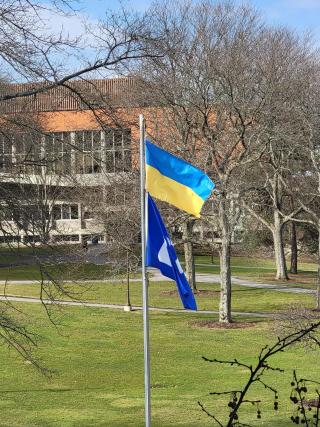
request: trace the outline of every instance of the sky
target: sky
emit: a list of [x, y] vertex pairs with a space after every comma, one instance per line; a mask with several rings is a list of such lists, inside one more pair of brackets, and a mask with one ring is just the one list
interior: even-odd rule
[[[73, 0], [76, 8], [78, 10], [77, 14], [72, 14], [67, 18], [57, 15], [53, 15], [52, 12], [46, 11], [43, 15], [45, 26], [49, 32], [68, 34], [72, 38], [82, 35], [81, 39], [82, 43], [82, 49], [79, 54], [79, 58], [75, 61], [73, 56], [70, 65], [68, 57], [63, 59], [65, 67], [72, 69], [76, 65], [78, 60], [86, 61], [91, 59], [91, 52], [94, 56], [94, 51], [90, 49], [90, 35], [84, 36], [84, 29], [83, 22], [86, 21], [94, 31], [99, 19], [103, 19], [106, 10], [111, 10], [115, 11], [120, 8], [120, 0]], [[253, 6], [259, 11], [266, 22], [272, 25], [279, 25], [286, 26], [300, 34], [311, 31], [316, 47], [320, 48], [320, 0], [248, 0], [244, 2]], [[145, 11], [151, 4], [153, 0], [121, 0], [122, 4], [128, 8], [140, 12]], [[234, 0], [237, 4], [242, 4], [244, 0]], [[48, 3], [50, 0], [42, 0], [43, 3]]]
[[[268, 23], [278, 25], [284, 25], [301, 33], [308, 31], [312, 32], [316, 41], [320, 46], [320, 0], [250, 0], [246, 2], [257, 8], [262, 14]], [[102, 16], [106, 8], [115, 10], [119, 6], [119, 2], [115, 0], [79, 0], [79, 4], [83, 11], [93, 18], [98, 18]], [[133, 10], [143, 11], [151, 4], [151, 0], [128, 0], [124, 3], [131, 6]], [[243, 3], [243, 0], [236, 0], [237, 3]]]
[[300, 33], [302, 32], [311, 30], [315, 37], [320, 43], [320, 0], [254, 0], [249, 3], [253, 4], [256, 8], [260, 10], [265, 19], [271, 24], [275, 24], [288, 26]]

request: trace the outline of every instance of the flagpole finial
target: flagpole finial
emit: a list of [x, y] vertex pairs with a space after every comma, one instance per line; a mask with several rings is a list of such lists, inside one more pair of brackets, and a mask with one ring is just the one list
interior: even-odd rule
[[139, 121], [140, 135], [141, 137], [141, 131], [143, 128], [143, 137], [145, 140], [145, 131], [146, 125], [145, 118], [143, 114], [140, 114], [139, 117]]

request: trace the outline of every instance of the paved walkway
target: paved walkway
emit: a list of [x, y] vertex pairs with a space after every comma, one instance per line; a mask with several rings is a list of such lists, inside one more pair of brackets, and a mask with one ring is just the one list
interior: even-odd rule
[[[251, 288], [268, 289], [280, 292], [309, 294], [316, 292], [314, 290], [296, 287], [292, 287], [285, 285], [262, 283], [255, 282], [234, 277], [232, 279], [232, 283], [237, 285]], [[54, 302], [54, 304], [68, 306], [74, 306], [89, 307], [107, 309], [117, 309], [124, 310], [124, 305], [112, 304], [106, 304], [89, 302], [71, 301], [59, 300]], [[168, 313], [172, 312], [177, 313], [206, 315], [210, 314], [219, 315], [218, 311], [212, 310], [200, 310], [196, 312], [189, 310], [168, 308], [150, 307], [150, 311]], [[0, 295], [0, 301], [7, 301], [29, 303], [36, 303], [53, 304], [51, 300], [41, 300], [38, 298]], [[274, 318], [278, 315], [274, 313], [254, 312], [232, 312], [233, 316], [264, 318]], [[198, 283], [220, 283], [220, 276], [217, 274], [197, 274], [196, 278]], [[170, 280], [165, 277], [156, 269], [150, 269], [150, 281], [166, 281]], [[9, 282], [20, 285], [34, 284], [37, 281], [27, 280], [14, 280]], [[99, 283], [103, 282], [108, 283], [113, 283], [114, 279], [109, 279], [107, 280], [89, 280], [83, 282], [92, 283]], [[142, 306], [133, 306], [131, 310], [142, 311]], [[130, 280], [134, 282], [140, 282], [142, 279], [136, 278]], [[5, 285], [6, 281], [0, 281], [0, 285]]]
[[[41, 300], [37, 298], [25, 297], [20, 297], [8, 296], [0, 295], [0, 301], [20, 302], [27, 303], [41, 303], [51, 305], [75, 306], [86, 307], [100, 308], [107, 309], [119, 309], [124, 310], [125, 305], [111, 304], [94, 303], [75, 301], [69, 301], [59, 300], [55, 301], [47, 300]], [[149, 307], [149, 311], [169, 313], [194, 314], [214, 314], [218, 316], [219, 312], [214, 310], [202, 310], [194, 311], [190, 310], [169, 308]], [[253, 312], [232, 312], [232, 315], [235, 316], [261, 318], [275, 318], [277, 315], [273, 313]], [[132, 311], [141, 311], [143, 308], [140, 306], [132, 306]]]
[[[240, 286], [252, 288], [265, 289], [269, 289], [275, 291], [289, 293], [314, 294], [316, 290], [296, 287], [280, 284], [261, 283], [235, 277], [232, 277], [232, 283]], [[198, 283], [220, 283], [220, 278], [219, 274], [200, 273], [196, 275], [196, 279]], [[161, 274], [159, 270], [155, 269], [149, 269], [150, 273], [150, 281], [171, 281]], [[16, 280], [8, 281], [0, 280], [0, 286], [3, 286], [7, 283], [17, 284], [18, 285], [33, 284], [37, 282], [36, 280]], [[99, 283], [103, 282], [108, 283], [114, 283], [116, 279], [108, 279], [104, 280], [83, 280], [82, 283]], [[139, 278], [130, 279], [131, 282], [139, 282], [142, 280]], [[126, 278], [122, 280], [125, 282]]]
[[[252, 288], [264, 289], [268, 289], [281, 292], [310, 294], [315, 293], [315, 290], [303, 288], [277, 284], [260, 283], [252, 281], [246, 279], [242, 279], [234, 277], [232, 277], [232, 283], [241, 286]], [[200, 273], [196, 275], [196, 281], [199, 283], [220, 283], [220, 278], [219, 274]], [[156, 269], [152, 269], [151, 274], [150, 281], [159, 281], [168, 280]]]
[[[275, 267], [256, 266], [236, 265], [232, 264], [232, 269], [246, 269], [265, 270], [270, 270], [276, 272]], [[214, 267], [219, 268], [219, 265], [210, 264], [206, 263], [195, 263], [195, 266], [197, 266]], [[318, 272], [317, 271], [317, 269], [308, 269], [308, 271]], [[183, 265], [185, 265], [184, 261], [180, 263]]]

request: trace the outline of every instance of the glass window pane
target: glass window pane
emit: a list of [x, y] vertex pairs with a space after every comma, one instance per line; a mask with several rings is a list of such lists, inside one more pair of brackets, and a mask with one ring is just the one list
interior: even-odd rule
[[0, 211], [1, 215], [1, 220], [6, 221], [11, 221], [13, 218], [12, 210], [7, 206], [2, 206]]
[[114, 133], [114, 143], [115, 147], [119, 147], [119, 148], [123, 146], [123, 134], [122, 130], [115, 130]]
[[76, 151], [74, 156], [75, 160], [75, 169], [76, 173], [80, 174], [83, 173], [83, 153], [79, 151]]
[[131, 155], [131, 151], [129, 150], [124, 150], [123, 154], [124, 156], [123, 163], [124, 167], [124, 171], [128, 172], [132, 170]]
[[94, 131], [92, 132], [93, 142], [93, 146], [92, 144], [93, 150], [97, 151], [101, 149], [101, 131]]
[[78, 205], [71, 205], [71, 219], [78, 219]]
[[75, 142], [76, 150], [78, 150], [80, 152], [84, 151], [83, 150], [83, 132], [81, 131], [76, 131], [75, 134]]
[[63, 132], [63, 139], [65, 148], [63, 149], [66, 151], [71, 151], [71, 145], [70, 147], [71, 141], [71, 132]]
[[100, 173], [101, 171], [101, 151], [97, 151], [93, 153], [93, 173]]
[[106, 148], [114, 147], [113, 146], [113, 130], [109, 128], [108, 130], [106, 127], [105, 132], [105, 144]]
[[68, 205], [62, 205], [62, 219], [70, 219], [70, 206]]
[[90, 153], [84, 153], [83, 156], [83, 164], [84, 172], [85, 174], [89, 174], [93, 173], [93, 163], [92, 154]]
[[84, 219], [88, 219], [92, 218], [92, 213], [90, 211], [86, 210], [85, 211], [83, 217]]
[[91, 152], [92, 150], [92, 132], [90, 131], [85, 131], [83, 132], [84, 136], [84, 145], [83, 147], [84, 151], [88, 151]]
[[62, 215], [61, 217], [61, 205], [55, 205], [53, 208], [53, 217], [56, 221], [57, 220], [61, 219]]
[[130, 130], [126, 129], [123, 132], [123, 143], [124, 147], [129, 148], [130, 148], [131, 140], [131, 134]]
[[72, 170], [71, 165], [71, 151], [64, 153], [63, 161], [64, 165], [63, 169], [64, 173], [69, 174], [71, 174]]
[[123, 157], [123, 152], [119, 150], [120, 151], [115, 151], [114, 156], [115, 154], [115, 167], [116, 171], [122, 171], [124, 170]]
[[114, 164], [114, 151], [108, 150], [106, 152], [106, 161], [105, 159], [106, 167], [106, 172], [113, 172], [115, 171]]

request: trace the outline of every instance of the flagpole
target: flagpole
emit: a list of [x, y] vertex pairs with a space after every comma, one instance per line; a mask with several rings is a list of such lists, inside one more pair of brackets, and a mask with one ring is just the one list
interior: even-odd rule
[[144, 376], [145, 398], [145, 427], [151, 427], [151, 416], [150, 381], [150, 361], [149, 338], [149, 318], [148, 295], [148, 283], [146, 275], [146, 202], [145, 179], [145, 122], [144, 117], [141, 113], [139, 116], [140, 136], [140, 184], [141, 206], [141, 242], [142, 264], [142, 275], [143, 297], [143, 320], [144, 342]]

